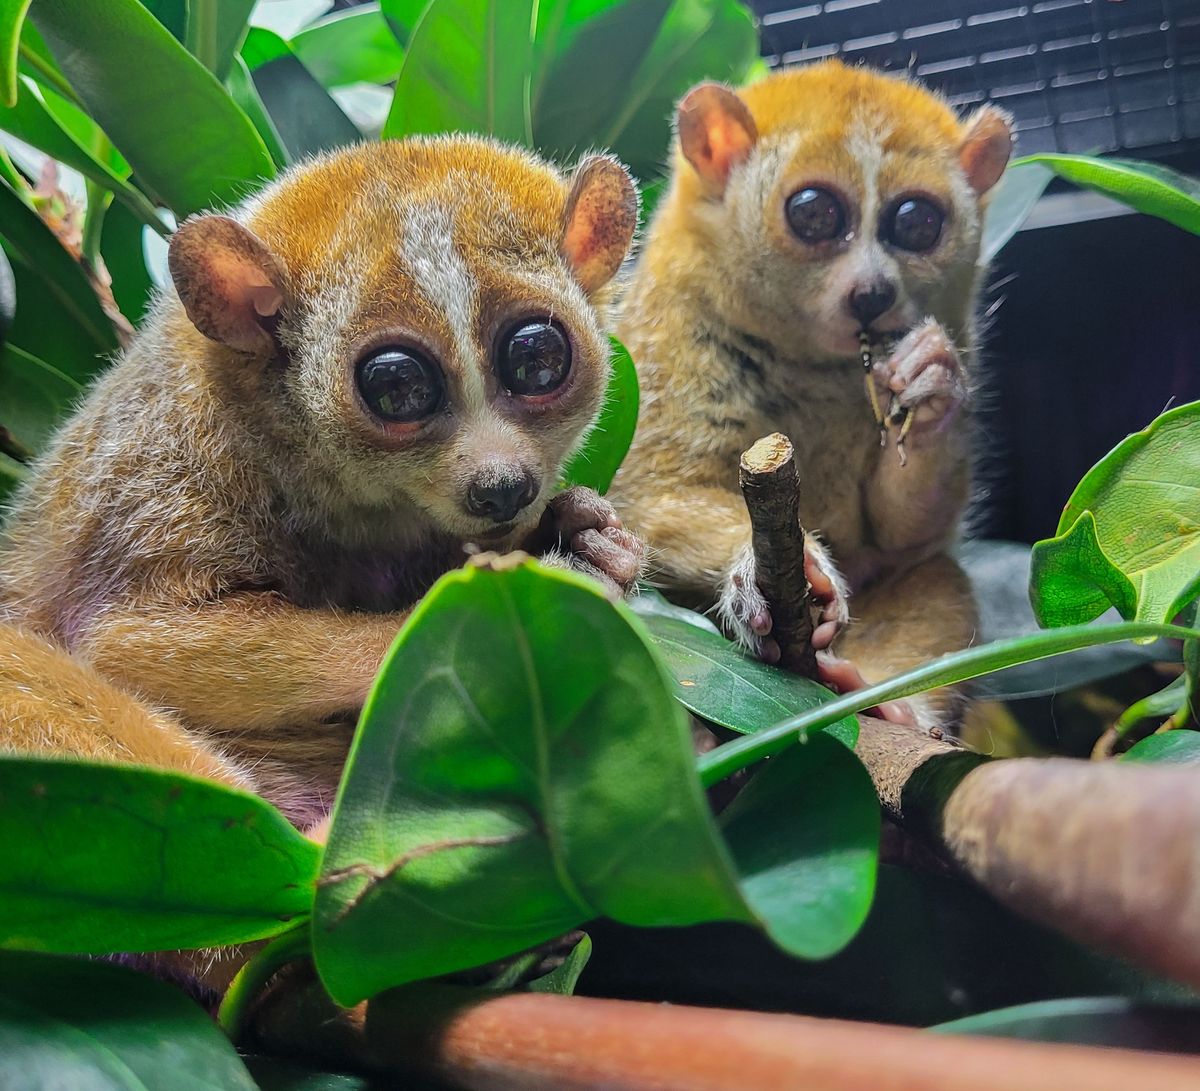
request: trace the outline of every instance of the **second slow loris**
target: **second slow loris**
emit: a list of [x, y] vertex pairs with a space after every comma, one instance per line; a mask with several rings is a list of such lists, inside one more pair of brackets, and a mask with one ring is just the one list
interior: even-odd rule
[[[962, 123], [940, 98], [909, 81], [830, 62], [770, 76], [737, 92], [716, 84], [697, 86], [680, 103], [673, 175], [632, 276], [618, 330], [639, 368], [644, 401], [639, 433], [611, 495], [655, 551], [658, 581], [670, 595], [700, 608], [717, 605], [728, 630], [769, 660], [779, 653], [770, 638], [770, 610], [755, 584], [748, 518], [737, 486], [739, 455], [757, 438], [778, 429], [796, 445], [802, 485], [801, 521], [825, 543], [810, 541], [809, 578], [825, 603], [813, 643], [836, 651], [822, 657], [825, 679], [843, 688], [874, 681], [971, 642], [976, 617], [967, 580], [948, 554], [968, 491], [967, 378], [976, 343], [982, 201], [1005, 169], [1012, 143], [1006, 115], [986, 106]], [[954, 695], [943, 691], [893, 715], [912, 714], [927, 728], [953, 717]], [[880, 346], [869, 378], [875, 397], [868, 397], [859, 338]], [[850, 592], [856, 621], [842, 634]], [[881, 427], [872, 404], [893, 418]]]

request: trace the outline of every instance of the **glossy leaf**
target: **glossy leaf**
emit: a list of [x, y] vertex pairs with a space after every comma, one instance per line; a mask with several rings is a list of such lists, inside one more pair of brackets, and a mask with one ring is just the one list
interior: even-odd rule
[[1163, 764], [1193, 764], [1200, 763], [1200, 732], [1186, 729], [1178, 729], [1152, 735], [1138, 742], [1122, 756], [1121, 760], [1140, 762], [1153, 762]]
[[17, 60], [21, 33], [30, 0], [0, 0], [0, 106], [10, 106], [16, 101], [17, 91]]
[[[272, 1056], [243, 1053], [243, 1059], [260, 1091], [380, 1091], [379, 1081], [369, 1077], [324, 1071]], [[417, 1078], [405, 1078], [401, 1091], [445, 1091], [444, 1085], [439, 1086], [433, 1082], [423, 1083]]]
[[79, 399], [82, 389], [80, 385], [48, 364], [14, 345], [6, 345], [0, 352], [0, 425], [24, 450], [34, 454], [39, 453], [45, 442]]
[[[706, 720], [744, 734], [754, 733], [787, 718], [812, 709], [832, 698], [830, 691], [815, 681], [763, 663], [751, 657], [716, 632], [703, 629], [682, 619], [655, 612], [642, 617], [676, 685], [677, 696], [687, 709]], [[825, 729], [849, 747], [855, 746], [858, 733], [857, 719], [851, 715]]]
[[6, 951], [0, 953], [0, 1086], [27, 1091], [158, 1091], [255, 1091], [256, 1086], [233, 1048], [204, 1011], [174, 987], [124, 967], [90, 960]]
[[[47, 356], [50, 362], [74, 379], [86, 379], [98, 369], [97, 355], [117, 350], [118, 342], [111, 323], [103, 311], [92, 287], [80, 266], [41, 219], [6, 183], [0, 182], [0, 237], [11, 256], [19, 258], [33, 276], [29, 279], [17, 268], [17, 310], [11, 335], [15, 342], [21, 327], [36, 340], [46, 323], [66, 323], [81, 334], [73, 343], [84, 347], [78, 356], [68, 359]], [[37, 323], [26, 322], [36, 311]], [[33, 348], [29, 341], [20, 341], [24, 348]], [[30, 283], [31, 278], [39, 284], [35, 290]], [[38, 298], [30, 296], [36, 290]]]
[[579, 979], [592, 955], [592, 942], [585, 933], [560, 966], [548, 973], [530, 982], [527, 987], [528, 991], [567, 995], [573, 995]]
[[[35, 83], [27, 77], [19, 80], [17, 100], [13, 107], [0, 110], [0, 129], [22, 140], [109, 190], [146, 224], [165, 234], [166, 230], [150, 201], [121, 175], [69, 132], [44, 102]], [[93, 135], [98, 135], [100, 130], [93, 125]]]
[[1075, 490], [1060, 516], [1058, 536], [1034, 545], [1031, 578], [1031, 599], [1040, 624], [1050, 627], [1090, 620], [1112, 604], [1128, 619], [1163, 622], [1173, 617], [1200, 589], [1200, 439], [1200, 403], [1193, 403], [1165, 412], [1147, 428], [1127, 438], [1087, 473]]
[[2, 247], [0, 247], [0, 348], [2, 348], [14, 319], [16, 310], [15, 279], [11, 265]]
[[161, 22], [181, 44], [185, 42], [187, 31], [188, 0], [141, 0], [142, 4]]
[[1041, 153], [1016, 160], [1013, 166], [1034, 163], [1044, 165], [1063, 178], [1073, 183], [1105, 194], [1139, 211], [1165, 220], [1194, 234], [1200, 234], [1200, 180], [1156, 163], [1118, 158], [1101, 158], [1079, 155]]
[[264, 104], [244, 58], [240, 54], [234, 57], [229, 74], [226, 78], [226, 87], [233, 99], [251, 121], [267, 149], [277, 170], [285, 169], [291, 161], [282, 139]]
[[1200, 1010], [1193, 1006], [1149, 1004], [1125, 997], [1071, 997], [1035, 1002], [969, 1016], [929, 1028], [938, 1033], [981, 1035], [1046, 1042], [1146, 1050], [1195, 1053], [1200, 1051]]
[[432, 0], [381, 0], [380, 7], [388, 26], [402, 49], [407, 48], [417, 24]]
[[189, 52], [220, 80], [225, 80], [230, 70], [233, 57], [246, 32], [247, 22], [256, 0], [187, 0], [187, 17], [184, 43]]
[[148, 269], [145, 254], [143, 224], [124, 207], [114, 205], [106, 212], [101, 237], [101, 254], [110, 277], [113, 296], [122, 314], [135, 327], [145, 315], [153, 294], [154, 284]]
[[0, 947], [67, 952], [98, 953], [198, 948], [262, 939], [282, 932], [310, 909], [319, 851], [263, 799], [208, 781], [141, 767], [8, 756], [0, 759], [0, 838], [7, 847], [0, 860]]
[[[255, 128], [214, 77], [136, 0], [107, 0], [102, 4], [80, 4], [65, 0], [38, 0], [32, 17], [62, 67], [70, 70], [73, 87], [134, 169], [137, 178], [181, 217], [220, 204], [234, 203], [275, 174], [272, 161]], [[136, 63], [136, 79], [131, 78], [131, 63]]]
[[[368, 700], [339, 794], [317, 896], [313, 941], [318, 972], [337, 1001], [350, 1004], [391, 986], [483, 963], [526, 949], [600, 915], [643, 926], [721, 919], [756, 921], [789, 950], [802, 955], [835, 949], [857, 925], [864, 890], [847, 879], [860, 863], [862, 794], [814, 749], [781, 764], [746, 804], [731, 842], [746, 870], [740, 876], [713, 825], [695, 776], [688, 723], [636, 617], [581, 576], [527, 562], [450, 573], [429, 592], [400, 634]], [[832, 801], [806, 782], [815, 768], [846, 791]], [[754, 825], [768, 830], [769, 850], [746, 834]], [[823, 807], [818, 821], [804, 799]], [[789, 883], [796, 897], [780, 896]]]
[[980, 261], [980, 265], [989, 265], [1003, 247], [1017, 232], [1027, 219], [1053, 177], [1053, 171], [1039, 163], [1027, 162], [1011, 166], [1005, 171], [996, 187], [990, 194], [984, 216]]
[[293, 161], [328, 150], [357, 142], [362, 135], [337, 104], [294, 55], [287, 43], [271, 32], [252, 27], [245, 54], [255, 86], [275, 129]]
[[611, 337], [611, 373], [602, 410], [595, 426], [580, 449], [569, 461], [563, 472], [564, 485], [585, 485], [603, 494], [608, 490], [631, 445], [636, 428], [639, 410], [639, 388], [635, 366], [627, 350], [616, 338]]
[[432, 0], [414, 28], [397, 82], [392, 107], [382, 132], [385, 138], [454, 131], [489, 135], [515, 143], [530, 144], [529, 91], [530, 26], [534, 0]]
[[16, 488], [28, 476], [28, 471], [23, 464], [4, 452], [0, 450], [0, 502], [10, 495]]
[[404, 52], [377, 3], [369, 3], [349, 11], [337, 12], [309, 26], [290, 40], [291, 49], [313, 76], [326, 88], [340, 87], [359, 82], [389, 83], [398, 77], [404, 58]]

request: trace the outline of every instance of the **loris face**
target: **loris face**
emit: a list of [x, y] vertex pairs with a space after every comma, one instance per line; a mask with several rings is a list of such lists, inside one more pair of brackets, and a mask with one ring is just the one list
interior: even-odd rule
[[[594, 305], [626, 253], [636, 216], [636, 198], [629, 178], [615, 161], [595, 157], [581, 165], [571, 187], [552, 168], [527, 154], [479, 140], [444, 139], [361, 146], [294, 173], [247, 210], [247, 230], [268, 255], [257, 260], [278, 295], [248, 316], [250, 337], [274, 362], [263, 373], [263, 398], [276, 406], [274, 431], [297, 452], [291, 471], [305, 502], [322, 504], [321, 521], [350, 539], [436, 531], [465, 541], [499, 543], [522, 536], [537, 524], [566, 461], [599, 413], [609, 372], [608, 347]], [[180, 296], [189, 304], [187, 241], [177, 238]], [[204, 329], [205, 309], [192, 300], [187, 310], [203, 333], [240, 349], [222, 330]]]
[[692, 92], [680, 108], [680, 148], [699, 177], [701, 216], [707, 228], [725, 236], [718, 252], [729, 281], [750, 304], [759, 333], [801, 355], [852, 356], [858, 351], [859, 330], [897, 334], [931, 314], [952, 330], [962, 328], [974, 289], [981, 234], [981, 198], [1004, 170], [1011, 139], [1006, 118], [989, 109], [962, 125], [939, 99], [911, 83], [834, 63], [773, 75], [735, 95], [708, 84]]

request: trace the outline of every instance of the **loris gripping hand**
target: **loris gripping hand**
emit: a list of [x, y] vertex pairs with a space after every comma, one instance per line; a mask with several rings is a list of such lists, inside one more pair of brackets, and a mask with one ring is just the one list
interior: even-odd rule
[[576, 486], [564, 491], [550, 501], [540, 532], [557, 538], [557, 545], [543, 557], [543, 561], [585, 573], [598, 581], [609, 591], [623, 598], [633, 591], [644, 566], [645, 546], [640, 538], [624, 528], [613, 506], [591, 488]]
[[888, 358], [874, 364], [873, 377], [884, 404], [889, 406], [889, 420], [899, 415], [905, 422], [902, 426], [906, 435], [920, 436], [942, 432], [956, 419], [967, 402], [968, 390], [959, 353], [943, 327], [931, 317], [910, 331], [899, 343]]

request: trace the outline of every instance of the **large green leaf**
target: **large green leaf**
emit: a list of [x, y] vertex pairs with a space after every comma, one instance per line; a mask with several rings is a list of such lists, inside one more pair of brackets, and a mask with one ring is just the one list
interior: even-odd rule
[[603, 494], [608, 490], [630, 447], [637, 426], [639, 407], [639, 386], [635, 367], [628, 352], [620, 341], [612, 336], [612, 369], [603, 406], [596, 424], [583, 445], [569, 461], [563, 472], [564, 485], [585, 485]]
[[999, 183], [989, 195], [984, 218], [981, 246], [980, 265], [989, 265], [1003, 247], [1016, 233], [1029, 216], [1053, 176], [1049, 168], [1037, 163], [1023, 162], [1009, 167], [1003, 174]]
[[0, 951], [0, 1087], [24, 1091], [203, 1091], [255, 1091], [256, 1087], [232, 1046], [207, 1015], [176, 988], [126, 968], [101, 962], [20, 952]]
[[187, 16], [184, 42], [189, 52], [220, 80], [224, 80], [229, 73], [233, 57], [246, 32], [247, 22], [256, 0], [186, 0]]
[[415, 29], [431, 0], [381, 0], [380, 6], [388, 26], [402, 49], [407, 48]]
[[[27, 476], [28, 472], [25, 465], [0, 450], [0, 503], [5, 500]], [[3, 521], [3, 511], [0, 509], [0, 526]], [[0, 434], [0, 441], [2, 441], [2, 434]]]
[[323, 87], [316, 81], [282, 38], [270, 31], [255, 27], [249, 33], [243, 55], [250, 69], [254, 84], [275, 129], [293, 161], [327, 150], [358, 142], [362, 135]]
[[81, 385], [48, 364], [14, 345], [8, 345], [0, 350], [0, 425], [24, 450], [34, 454], [38, 453], [55, 428], [63, 421], [81, 394]]
[[[776, 777], [746, 806], [739, 832], [755, 824], [770, 831], [771, 851], [759, 854], [740, 833], [732, 840], [746, 867], [741, 879], [716, 831], [695, 775], [687, 720], [638, 620], [623, 605], [610, 603], [592, 580], [528, 562], [453, 572], [434, 586], [405, 626], [389, 655], [364, 711], [337, 801], [317, 897], [313, 944], [319, 973], [336, 1000], [350, 1004], [390, 986], [487, 962], [538, 944], [600, 914], [642, 926], [724, 919], [757, 921], [798, 955], [831, 950], [858, 925], [862, 889], [846, 897], [845, 869], [829, 890], [808, 887], [802, 877], [824, 884], [860, 828], [862, 794], [841, 776], [847, 794], [820, 815], [795, 816], [804, 799], [816, 749], [777, 769]], [[771, 876], [790, 869], [796, 897], [784, 900]]]
[[0, 106], [10, 106], [16, 101], [17, 91], [17, 61], [21, 32], [30, 0], [0, 0]]
[[1149, 621], [1169, 621], [1200, 589], [1200, 403], [1196, 402], [1165, 412], [1144, 430], [1128, 437], [1085, 475], [1063, 510], [1056, 537], [1034, 545], [1030, 589], [1034, 610], [1042, 626], [1053, 627], [1090, 620], [1114, 605], [1125, 618]]
[[263, 799], [209, 781], [142, 767], [7, 756], [0, 759], [0, 840], [7, 846], [0, 856], [0, 947], [88, 953], [166, 950], [239, 943], [278, 934], [310, 909], [319, 851]]
[[[657, 605], [653, 593], [640, 596], [634, 607], [642, 617], [677, 686], [677, 698], [697, 716], [743, 734], [760, 731], [786, 718], [811, 710], [833, 698], [829, 690], [813, 680], [765, 664], [744, 653], [713, 629], [703, 628], [680, 616], [680, 611], [663, 612]], [[851, 715], [824, 729], [852, 748], [857, 741], [858, 721]]]
[[1200, 180], [1155, 163], [1117, 158], [1099, 158], [1081, 155], [1040, 153], [1015, 160], [1014, 167], [1032, 163], [1044, 165], [1066, 180], [1112, 197], [1141, 212], [1158, 217], [1193, 233], [1200, 234]]
[[291, 161], [282, 139], [262, 100], [244, 57], [240, 54], [235, 56], [225, 84], [232, 98], [252, 122], [268, 150], [277, 170], [285, 169]]
[[143, 224], [124, 207], [114, 205], [106, 212], [101, 235], [101, 254], [110, 277], [113, 296], [124, 317], [135, 327], [144, 317], [153, 295], [154, 283], [146, 263]]
[[137, 177], [180, 217], [213, 206], [234, 203], [275, 174], [273, 163], [256, 129], [215, 78], [136, 0], [106, 0], [101, 4], [80, 4], [65, 0], [35, 0], [31, 16], [82, 100], [134, 169]]
[[1141, 762], [1191, 764], [1200, 763], [1200, 731], [1177, 729], [1154, 735], [1140, 741], [1122, 756], [1122, 760]]
[[313, 76], [326, 88], [342, 87], [357, 82], [389, 83], [398, 77], [404, 58], [404, 52], [377, 3], [368, 3], [349, 11], [335, 13], [312, 24], [290, 40], [291, 49]]
[[[39, 285], [36, 290], [14, 262], [17, 279], [17, 310], [11, 337], [28, 350], [37, 352], [73, 378], [86, 379], [98, 369], [97, 355], [117, 350], [118, 343], [114, 330], [84, 272], [47, 226], [7, 183], [0, 181], [0, 238], [11, 256], [20, 260]], [[34, 343], [47, 323], [64, 325], [80, 335], [70, 343], [81, 347], [80, 355], [68, 359], [41, 353], [39, 344]], [[46, 333], [58, 343], [59, 330], [50, 330]]]
[[[15, 105], [10, 108], [0, 108], [0, 128], [35, 147], [59, 162], [71, 167], [110, 191], [147, 225], [164, 234], [166, 230], [150, 201], [123, 177], [66, 129], [44, 102], [35, 82], [26, 77], [18, 81], [18, 93]], [[94, 134], [99, 134], [99, 129], [92, 124]]]
[[534, 0], [432, 0], [416, 25], [408, 46], [383, 134], [385, 138], [454, 131], [492, 135], [500, 139], [528, 145], [531, 141], [529, 94], [530, 29]]

